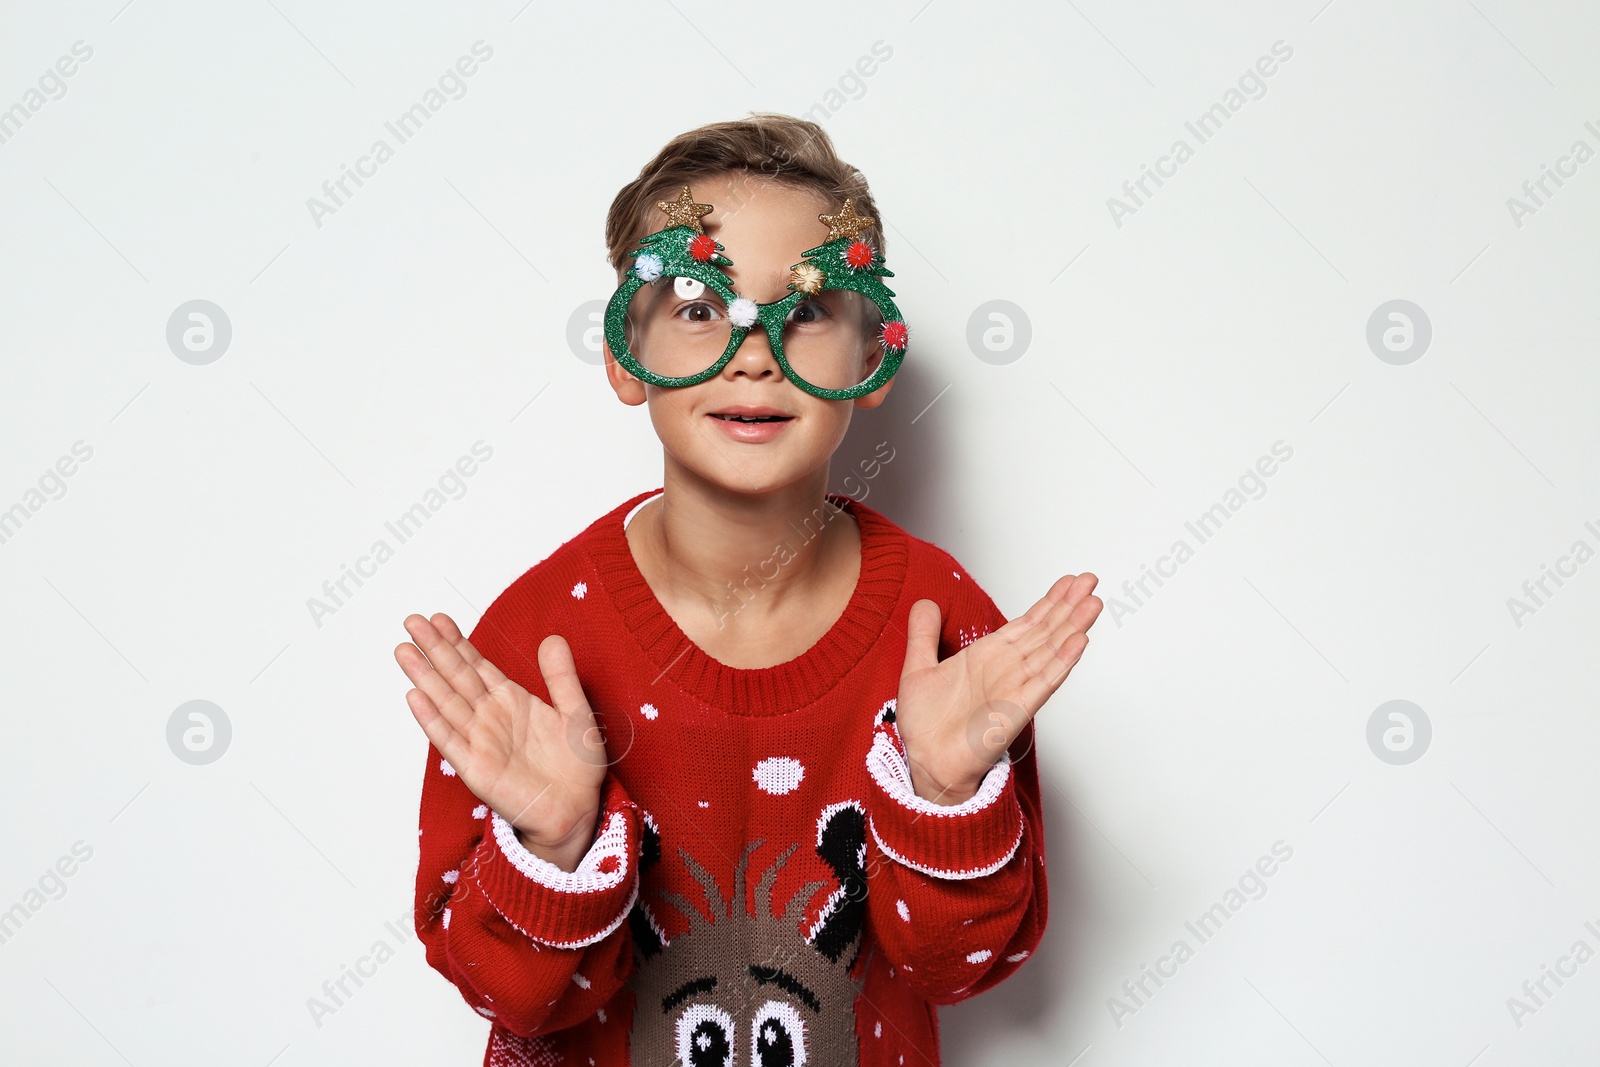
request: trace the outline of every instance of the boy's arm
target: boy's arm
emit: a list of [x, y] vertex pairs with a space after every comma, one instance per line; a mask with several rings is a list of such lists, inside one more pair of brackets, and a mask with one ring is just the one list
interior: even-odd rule
[[[604, 780], [594, 842], [572, 873], [528, 851], [517, 840], [514, 829], [473, 794], [430, 742], [421, 799], [414, 920], [429, 964], [453, 983], [469, 1005], [501, 1027], [526, 1038], [579, 1024], [611, 1000], [633, 969], [632, 939], [627, 917], [637, 895], [642, 813], [613, 773]], [[476, 648], [507, 675], [547, 702], [548, 695], [535, 662], [532, 670], [491, 619], [495, 605], [469, 638]]]
[[566, 872], [521, 847], [512, 828], [467, 790], [458, 777], [441, 769], [445, 762], [430, 743], [421, 810], [414, 924], [430, 965], [451, 981], [474, 1010], [520, 1036], [532, 1036], [572, 1026], [604, 1006], [622, 985], [632, 967], [632, 942], [625, 918], [637, 894], [640, 814], [614, 775], [606, 778], [595, 841], [574, 872]]
[[[988, 990], [1012, 974], [1037, 947], [1046, 926], [1048, 905], [1043, 828], [1033, 720], [1029, 721], [984, 779], [976, 795], [959, 805], [938, 805], [917, 797], [894, 718], [888, 713], [875, 729], [867, 762], [872, 782], [868, 802], [868, 920], [890, 963], [927, 1002], [949, 1005]], [[1008, 621], [978, 585], [956, 567], [961, 578], [942, 621], [940, 660]]]

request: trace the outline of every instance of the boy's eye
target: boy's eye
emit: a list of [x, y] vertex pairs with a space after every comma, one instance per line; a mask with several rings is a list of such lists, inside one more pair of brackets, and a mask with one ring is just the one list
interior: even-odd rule
[[787, 322], [795, 324], [805, 324], [819, 321], [828, 316], [828, 309], [821, 301], [814, 299], [809, 299], [799, 303], [792, 308], [787, 317]]
[[720, 297], [709, 291], [705, 283], [690, 277], [676, 276], [671, 281], [674, 297], [671, 307], [662, 307], [671, 317], [680, 321], [701, 323], [719, 321], [723, 316], [723, 305]]
[[719, 317], [717, 310], [707, 303], [701, 302], [688, 305], [680, 309], [680, 314], [689, 321], [698, 322], [709, 322], [716, 321]]

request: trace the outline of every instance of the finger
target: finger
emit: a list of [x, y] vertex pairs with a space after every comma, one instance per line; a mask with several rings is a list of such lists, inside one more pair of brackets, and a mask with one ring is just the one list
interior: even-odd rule
[[564, 715], [570, 715], [589, 706], [579, 679], [570, 646], [562, 635], [552, 633], [542, 641], [538, 649], [539, 666], [554, 707]]
[[459, 768], [466, 765], [466, 759], [470, 751], [464, 736], [453, 728], [434, 702], [422, 690], [413, 688], [406, 693], [406, 701], [414, 717], [432, 745], [452, 767]]
[[[1049, 609], [1040, 619], [1040, 625], [1050, 636], [1051, 643], [1057, 645], [1069, 634], [1088, 627], [1080, 609], [1097, 582], [1097, 578], [1091, 573], [1086, 572], [1075, 577], [1069, 584], [1061, 598], [1053, 603]], [[1087, 621], [1092, 621], [1092, 613]]]
[[475, 716], [473, 705], [467, 701], [436, 671], [422, 652], [412, 643], [402, 643], [394, 649], [395, 659], [420, 692], [428, 698], [438, 713], [443, 716], [453, 729], [464, 733]]
[[1079, 661], [1088, 644], [1088, 636], [1080, 631], [1068, 636], [1059, 646], [1043, 648], [1032, 655], [1024, 664], [1024, 675], [1020, 683], [1024, 706], [1036, 710], [1061, 686]]
[[[486, 690], [483, 680], [474, 667], [465, 659], [452, 641], [428, 619], [414, 613], [405, 620], [405, 626], [436, 671], [465, 699], [474, 703]], [[451, 629], [458, 634], [460, 630], [451, 623]]]
[[[1054, 607], [1038, 627], [1044, 638], [1042, 642], [1029, 646], [1023, 658], [1028, 671], [1052, 676], [1061, 669], [1059, 665], [1048, 662], [1049, 657], [1065, 660], [1069, 655], [1067, 642], [1076, 635], [1082, 635], [1087, 642], [1086, 632], [1103, 607], [1103, 601], [1086, 591], [1094, 586], [1094, 576], [1088, 573], [1079, 576], [1069, 597]], [[1072, 653], [1073, 663], [1081, 654], [1081, 648]]]
[[430, 620], [439, 631], [478, 672], [486, 687], [491, 689], [506, 682], [507, 678], [491, 661], [482, 655], [462, 633], [451, 617], [444, 613], [435, 613]]
[[487, 691], [482, 678], [474, 667], [466, 661], [451, 642], [420, 614], [413, 614], [405, 619], [405, 627], [441, 676], [469, 703], [476, 703]]
[[1100, 598], [1091, 594], [1085, 594], [1081, 599], [1072, 604], [1071, 608], [1050, 619], [1048, 623], [1050, 627], [1050, 642], [1058, 646], [1070, 634], [1080, 632], [1086, 633], [1098, 617], [1104, 605]]
[[1058, 643], [1061, 638], [1053, 636], [1064, 612], [1069, 612], [1074, 604], [1074, 589], [1078, 588], [1080, 576], [1068, 574], [1057, 579], [1046, 593], [1025, 612], [1009, 622], [997, 632], [1005, 634], [1013, 655], [1025, 659], [1034, 654], [1047, 643]]
[[1075, 576], [1065, 575], [1055, 581], [1047, 592], [1026, 611], [1005, 623], [992, 633], [999, 635], [999, 642], [990, 653], [1023, 660], [1049, 639], [1050, 627], [1046, 621], [1069, 591]]
[[1069, 591], [1077, 576], [1068, 574], [1058, 578], [1044, 595], [1021, 616], [1036, 622], [1045, 616]]
[[917, 601], [912, 605], [908, 615], [906, 628], [907, 644], [901, 675], [902, 679], [914, 671], [938, 666], [938, 642], [942, 618], [939, 606], [935, 601], [924, 598]]
[[1074, 612], [1074, 620], [1077, 630], [1086, 633], [1099, 616], [1104, 606], [1104, 602], [1098, 596], [1088, 595], [1080, 602]]

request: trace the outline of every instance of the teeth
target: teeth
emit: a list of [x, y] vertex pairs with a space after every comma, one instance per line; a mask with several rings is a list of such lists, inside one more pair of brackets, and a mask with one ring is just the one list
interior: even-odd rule
[[719, 414], [714, 416], [728, 421], [753, 422], [780, 421], [787, 417], [779, 416], [748, 416]]

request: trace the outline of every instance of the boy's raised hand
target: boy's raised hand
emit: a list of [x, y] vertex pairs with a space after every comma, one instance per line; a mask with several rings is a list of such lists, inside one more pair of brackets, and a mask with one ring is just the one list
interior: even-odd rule
[[894, 720], [911, 765], [913, 785], [920, 797], [949, 806], [973, 797], [986, 773], [1068, 675], [1088, 644], [1087, 632], [1104, 604], [1091, 593], [1098, 579], [1089, 573], [1062, 576], [1031, 609], [939, 663], [940, 609], [935, 601], [923, 599], [913, 604], [908, 617], [907, 651], [898, 691]]
[[514, 826], [527, 847], [566, 867], [557, 856], [575, 863], [590, 846], [599, 813], [601, 789], [607, 768], [606, 748], [578, 679], [571, 650], [563, 637], [552, 634], [538, 648], [539, 668], [556, 706], [552, 707], [506, 676], [478, 652], [449, 617], [440, 612], [429, 619], [418, 614], [408, 615], [403, 624], [416, 643], [401, 643], [394, 651], [395, 659], [416, 687], [406, 693], [408, 705], [425, 734], [474, 795]]

